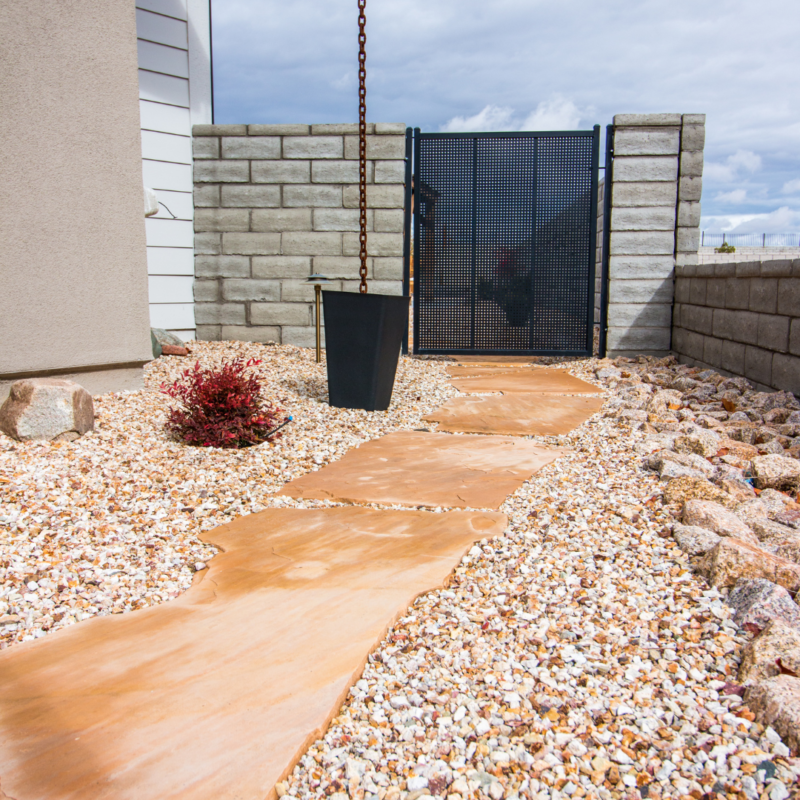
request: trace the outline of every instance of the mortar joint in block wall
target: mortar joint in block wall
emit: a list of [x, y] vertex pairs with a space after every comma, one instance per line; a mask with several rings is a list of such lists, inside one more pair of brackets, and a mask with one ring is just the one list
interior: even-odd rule
[[[305, 281], [315, 271], [331, 278], [330, 290], [358, 291], [358, 124], [339, 124], [308, 124], [197, 125], [193, 127], [195, 162], [195, 303], [198, 321], [198, 338], [273, 341], [311, 347], [315, 344], [314, 291]], [[391, 294], [403, 293], [403, 250], [405, 123], [370, 123], [367, 128], [368, 190], [368, 242], [370, 291]]]

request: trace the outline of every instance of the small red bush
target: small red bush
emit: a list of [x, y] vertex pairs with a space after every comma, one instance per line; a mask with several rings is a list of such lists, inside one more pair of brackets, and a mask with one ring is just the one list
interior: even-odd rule
[[165, 427], [169, 432], [188, 444], [196, 446], [228, 448], [241, 448], [265, 441], [269, 432], [277, 426], [282, 410], [264, 403], [261, 393], [262, 388], [259, 379], [253, 374], [246, 374], [246, 370], [261, 363], [254, 359], [244, 362], [239, 358], [216, 369], [202, 369], [199, 363], [183, 372], [182, 378], [171, 385], [161, 387], [164, 393], [179, 401], [181, 407], [172, 409]]

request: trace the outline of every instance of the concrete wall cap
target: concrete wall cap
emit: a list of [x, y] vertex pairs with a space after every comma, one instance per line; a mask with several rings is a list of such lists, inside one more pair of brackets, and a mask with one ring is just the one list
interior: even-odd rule
[[706, 114], [684, 114], [682, 120], [684, 124], [701, 125], [705, 125], [706, 121]]
[[680, 114], [660, 113], [662, 114], [618, 114], [614, 116], [614, 125], [618, 127], [629, 126], [680, 126], [682, 122], [682, 117]]
[[195, 124], [192, 128], [192, 132], [193, 136], [247, 136], [247, 125], [240, 124], [228, 125]]
[[310, 125], [294, 124], [249, 124], [248, 129], [249, 135], [287, 135], [300, 136], [309, 135], [310, 129]]
[[406, 132], [407, 125], [404, 123], [375, 123], [375, 135], [404, 135]]
[[[358, 123], [327, 123], [323, 124], [311, 124], [311, 131], [312, 135], [351, 135], [359, 133], [359, 127]], [[367, 123], [367, 134], [374, 133], [375, 123]]]

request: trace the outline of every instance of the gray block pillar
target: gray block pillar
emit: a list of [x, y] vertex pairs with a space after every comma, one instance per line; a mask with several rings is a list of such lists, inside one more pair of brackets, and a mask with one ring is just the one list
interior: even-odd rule
[[609, 295], [607, 348], [609, 356], [646, 354], [665, 355], [670, 351], [675, 264], [697, 263], [705, 115], [656, 114], [626, 115], [615, 115], [613, 179], [611, 189], [611, 211], [609, 253]]

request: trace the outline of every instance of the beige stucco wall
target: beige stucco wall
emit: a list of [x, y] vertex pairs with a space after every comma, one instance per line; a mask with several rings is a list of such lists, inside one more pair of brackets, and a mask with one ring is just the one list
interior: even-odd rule
[[0, 7], [0, 143], [3, 164], [0, 183], [0, 384], [23, 374], [83, 371], [92, 376], [93, 391], [127, 388], [150, 354], [145, 233], [143, 210], [135, 10], [132, 0], [4, 0]]

